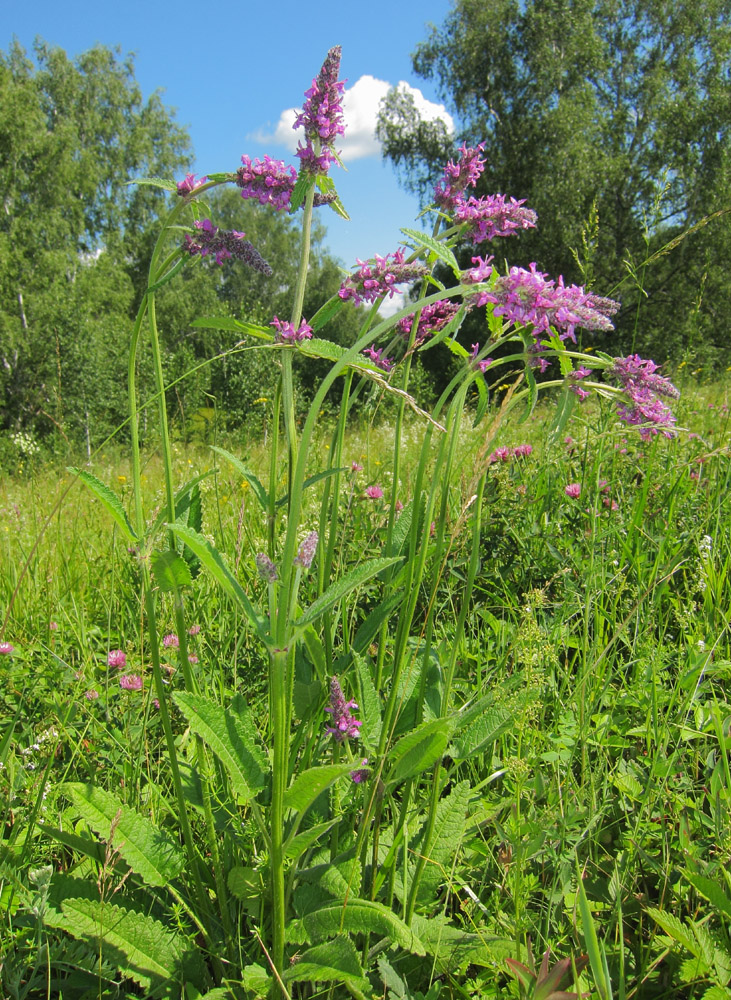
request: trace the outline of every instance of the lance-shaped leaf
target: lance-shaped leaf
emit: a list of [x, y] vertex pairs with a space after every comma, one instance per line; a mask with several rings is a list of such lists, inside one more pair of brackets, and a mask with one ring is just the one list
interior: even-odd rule
[[347, 595], [386, 568], [400, 561], [399, 557], [391, 558], [370, 560], [354, 568], [332, 584], [304, 613], [297, 621], [297, 632], [301, 631], [305, 626], [315, 621]]
[[240, 605], [260, 639], [267, 644], [271, 641], [266, 630], [266, 622], [262, 615], [252, 605], [243, 589], [225, 564], [220, 554], [206, 538], [191, 528], [177, 523], [167, 525], [169, 529], [188, 546], [223, 589]]
[[345, 763], [320, 766], [308, 769], [300, 773], [290, 787], [285, 791], [283, 801], [285, 809], [292, 809], [300, 813], [304, 813], [320, 794], [337, 780], [352, 771], [354, 766], [352, 763]]
[[315, 941], [345, 932], [354, 933], [374, 933], [387, 937], [395, 944], [414, 954], [422, 956], [426, 954], [425, 946], [407, 924], [382, 904], [374, 901], [358, 899], [349, 899], [341, 903], [331, 904], [313, 911], [303, 916], [302, 923], [308, 935]]
[[266, 783], [268, 764], [257, 742], [256, 731], [248, 709], [241, 698], [234, 699], [228, 710], [209, 701], [205, 697], [187, 692], [174, 692], [173, 697], [176, 704], [184, 714], [192, 730], [204, 740], [219, 758], [228, 772], [233, 790], [244, 801], [251, 799]]
[[442, 242], [425, 233], [409, 228], [403, 228], [400, 230], [414, 245], [423, 247], [427, 249], [451, 268], [458, 280], [461, 272], [456, 258], [452, 250]]
[[109, 487], [90, 473], [73, 467], [68, 467], [68, 471], [77, 477], [94, 495], [100, 501], [119, 527], [127, 541], [131, 543], [136, 543], [138, 539], [119, 498]]
[[390, 784], [395, 784], [420, 774], [433, 765], [444, 754], [451, 732], [451, 725], [448, 719], [437, 719], [424, 723], [400, 739], [388, 754], [390, 769], [383, 778]]
[[103, 789], [90, 784], [66, 783], [61, 787], [86, 822], [102, 839], [110, 839], [113, 846], [132, 869], [149, 885], [165, 886], [182, 871], [185, 861], [179, 846], [168, 834], [146, 817], [120, 802], [115, 796]]

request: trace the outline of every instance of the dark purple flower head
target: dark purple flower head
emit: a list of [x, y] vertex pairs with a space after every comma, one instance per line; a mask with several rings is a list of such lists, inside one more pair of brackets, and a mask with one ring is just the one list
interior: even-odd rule
[[177, 194], [180, 196], [186, 196], [206, 183], [208, 178], [205, 176], [196, 181], [195, 174], [188, 173], [183, 180], [177, 183]]
[[388, 373], [392, 371], [394, 364], [393, 360], [385, 357], [383, 357], [383, 349], [376, 350], [372, 347], [365, 348], [362, 353], [380, 369]]
[[214, 256], [216, 263], [222, 265], [225, 259], [234, 258], [240, 260], [266, 275], [272, 275], [272, 269], [250, 242], [245, 239], [245, 234], [237, 231], [223, 231], [214, 226], [209, 219], [195, 221], [194, 225], [198, 231], [194, 237], [186, 233], [184, 250], [192, 256], [199, 255], [203, 257], [210, 255]]
[[460, 199], [461, 193], [468, 187], [474, 186], [485, 167], [485, 161], [481, 155], [484, 151], [484, 144], [480, 143], [476, 148], [469, 148], [464, 145], [459, 150], [461, 156], [457, 163], [450, 160], [445, 167], [442, 179], [437, 184], [434, 191], [434, 202], [446, 212], [451, 213]]
[[292, 343], [297, 343], [312, 337], [312, 329], [303, 318], [296, 331], [291, 321], [280, 321], [276, 315], [270, 325], [275, 327], [277, 331], [276, 338], [277, 342]]
[[274, 564], [268, 556], [264, 553], [260, 553], [255, 556], [255, 561], [260, 578], [264, 580], [268, 583], [274, 583], [278, 578], [278, 573]]
[[512, 198], [508, 201], [504, 195], [498, 194], [480, 198], [458, 199], [455, 205], [454, 220], [458, 223], [469, 223], [468, 234], [476, 244], [499, 237], [509, 236], [522, 229], [535, 228], [537, 216], [533, 210], [523, 207], [525, 199], [519, 200]]
[[[421, 310], [413, 346], [418, 347], [429, 337], [440, 331], [452, 320], [459, 310], [459, 303], [444, 299], [427, 305]], [[413, 313], [397, 322], [396, 329], [404, 338], [409, 339], [416, 313]]]
[[368, 761], [367, 757], [361, 760], [361, 767], [355, 770], [350, 772], [351, 780], [356, 784], [360, 784], [365, 782], [370, 778], [371, 770], [367, 767]]
[[346, 701], [337, 676], [332, 676], [330, 686], [330, 704], [325, 709], [331, 716], [332, 725], [326, 727], [326, 731], [333, 736], [338, 743], [348, 738], [358, 738], [361, 721], [354, 718], [350, 712], [351, 707], [357, 709], [359, 705], [354, 701]]
[[387, 295], [391, 298], [398, 289], [400, 283], [411, 281], [427, 274], [427, 269], [423, 264], [406, 262], [403, 249], [399, 248], [395, 253], [383, 257], [376, 255], [373, 260], [366, 261], [356, 260], [361, 267], [343, 282], [338, 293], [340, 298], [344, 300], [352, 299], [356, 305], [375, 302], [379, 297]]
[[294, 560], [294, 564], [307, 569], [311, 567], [317, 548], [319, 537], [317, 531], [312, 531], [306, 537], [299, 547], [298, 553]]
[[618, 405], [618, 414], [621, 420], [633, 426], [646, 425], [640, 429], [641, 436], [646, 439], [662, 430], [665, 436], [671, 437], [675, 418], [671, 410], [659, 397], [678, 399], [680, 394], [676, 387], [665, 377], [657, 374], [659, 366], [653, 361], [642, 359], [637, 354], [622, 358], [615, 358], [613, 364], [607, 371], [608, 377], [620, 385], [628, 401]]

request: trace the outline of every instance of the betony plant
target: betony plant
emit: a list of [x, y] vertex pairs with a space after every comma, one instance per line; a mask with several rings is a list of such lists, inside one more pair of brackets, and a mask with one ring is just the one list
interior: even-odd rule
[[[473, 800], [465, 763], [490, 748], [511, 720], [486, 723], [489, 693], [463, 704], [454, 683], [480, 561], [481, 518], [488, 469], [504, 457], [490, 447], [499, 426], [519, 403], [532, 410], [541, 391], [556, 391], [561, 428], [574, 405], [591, 392], [616, 400], [618, 417], [645, 435], [674, 433], [667, 399], [678, 395], [652, 362], [576, 350], [575, 328], [610, 332], [618, 303], [528, 267], [499, 272], [490, 256], [475, 256], [463, 267], [456, 256], [465, 240], [477, 246], [537, 225], [536, 214], [521, 201], [501, 195], [478, 199], [468, 193], [482, 172], [484, 148], [463, 146], [435, 188], [432, 233], [404, 229], [404, 246], [364, 262], [343, 278], [339, 292], [313, 316], [303, 317], [314, 208], [325, 205], [344, 215], [330, 172], [344, 126], [339, 46], [330, 50], [293, 126], [303, 130], [298, 171], [278, 160], [243, 157], [239, 170], [166, 185], [178, 196], [152, 252], [148, 284], [134, 327], [128, 368], [133, 495], [131, 521], [116, 495], [87, 472], [78, 474], [107, 509], [138, 560], [155, 698], [164, 735], [174, 820], [150, 820], [98, 785], [68, 784], [64, 789], [75, 810], [128, 868], [123, 892], [101, 899], [82, 878], [56, 877], [44, 916], [48, 923], [95, 942], [150, 994], [198, 996], [216, 986], [234, 995], [288, 995], [319, 982], [363, 998], [403, 955], [431, 956], [425, 971], [410, 967], [425, 989], [453, 963], [487, 964], [495, 955], [479, 934], [449, 929], [449, 874]], [[235, 456], [217, 449], [246, 480], [262, 509], [263, 536], [240, 577], [204, 531], [199, 480], [175, 489], [155, 294], [188, 266], [250, 266], [267, 275], [277, 271], [239, 231], [220, 231], [203, 206], [207, 191], [226, 183], [270, 209], [302, 213], [301, 259], [289, 318], [239, 325], [279, 367], [279, 386], [272, 403], [270, 469], [267, 486]], [[235, 609], [230, 628], [242, 615], [267, 664], [268, 713], [259, 720], [239, 691], [222, 703], [201, 689], [202, 677], [189, 653], [185, 598], [201, 570], [211, 574]], [[344, 455], [345, 429], [354, 403], [369, 387], [396, 400], [391, 478], [360, 489], [382, 520], [363, 552], [347, 531], [360, 465]], [[144, 512], [138, 427], [137, 351], [146, 330], [154, 363], [165, 486], [164, 510], [150, 525]], [[481, 422], [489, 412], [488, 380], [501, 366], [513, 376], [460, 499], [451, 486], [463, 421]], [[408, 391], [414, 353], [441, 345], [457, 360], [452, 378], [429, 413]], [[294, 359], [330, 362], [300, 426], [297, 417]], [[325, 468], [317, 468], [313, 441], [324, 402], [338, 380], [343, 392]], [[438, 619], [438, 595], [455, 546], [466, 554], [449, 630]], [[177, 655], [182, 688], [172, 693], [161, 665], [159, 595], [172, 606], [175, 628], [162, 645]], [[348, 349], [326, 340], [328, 322], [350, 302], [362, 308], [359, 335]], [[401, 437], [407, 406], [424, 422], [419, 457], [410, 478], [404, 473]], [[461, 344], [460, 329], [467, 313], [485, 315], [483, 343]], [[416, 281], [419, 296], [384, 320], [380, 304]], [[99, 845], [66, 836], [67, 845], [97, 857]], [[108, 663], [124, 667], [124, 653], [114, 650]], [[281, 496], [277, 496], [282, 457], [287, 467]], [[123, 686], [134, 690], [140, 677], [125, 674]], [[192, 735], [182, 748], [180, 719]], [[530, 454], [523, 444], [508, 457]], [[556, 377], [535, 378], [553, 367]]]

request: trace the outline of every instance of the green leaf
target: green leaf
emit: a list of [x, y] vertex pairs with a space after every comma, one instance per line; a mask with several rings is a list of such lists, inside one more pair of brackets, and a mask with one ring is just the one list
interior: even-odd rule
[[312, 768], [301, 772], [284, 794], [284, 809], [292, 809], [303, 814], [320, 794], [341, 777], [346, 775], [355, 768], [352, 763], [326, 765]]
[[470, 797], [470, 782], [465, 780], [454, 786], [448, 795], [439, 802], [436, 813], [436, 818], [430, 844], [422, 844], [417, 837], [416, 851], [426, 855], [427, 861], [417, 891], [417, 901], [427, 901], [436, 898], [438, 887], [448, 876], [448, 869], [461, 843], [467, 816], [467, 810]]
[[101, 865], [105, 863], [106, 851], [105, 846], [94, 840], [49, 826], [38, 822], [38, 827], [46, 834], [50, 836], [71, 850], [89, 857]]
[[178, 523], [168, 524], [169, 529], [188, 546], [223, 589], [240, 605], [260, 639], [266, 644], [271, 641], [266, 631], [266, 621], [260, 613], [256, 611], [238, 582], [223, 561], [222, 557], [206, 538], [194, 530]]
[[312, 357], [328, 360], [334, 362], [338, 361], [347, 353], [347, 349], [331, 341], [316, 338], [312, 338], [300, 342], [299, 349], [302, 354]]
[[465, 760], [478, 754], [489, 748], [499, 737], [511, 727], [518, 711], [509, 709], [503, 706], [492, 706], [485, 708], [482, 712], [459, 736], [455, 737], [453, 744], [450, 748], [449, 753], [455, 760]]
[[103, 839], [109, 839], [112, 830], [111, 843], [127, 863], [148, 885], [165, 886], [183, 870], [185, 859], [177, 843], [165, 832], [150, 820], [129, 807], [124, 805], [112, 794], [94, 785], [77, 783], [65, 783], [62, 788], [86, 823]]
[[286, 842], [284, 853], [286, 857], [296, 860], [307, 850], [317, 842], [321, 836], [331, 829], [333, 825], [339, 821], [337, 818], [316, 825], [296, 835], [290, 840]]
[[387, 758], [391, 766], [385, 778], [388, 783], [397, 784], [411, 777], [421, 774], [444, 755], [451, 731], [451, 723], [445, 719], [436, 719], [422, 724], [401, 738], [390, 751]]
[[117, 495], [105, 484], [88, 472], [72, 467], [68, 467], [68, 471], [77, 477], [96, 497], [100, 501], [119, 527], [128, 542], [135, 544], [138, 540], [136, 534]]
[[290, 205], [290, 212], [295, 212], [305, 200], [308, 191], [314, 182], [310, 175], [305, 171], [300, 171], [291, 194]]
[[227, 709], [208, 701], [205, 697], [187, 692], [174, 692], [173, 697], [176, 704], [184, 714], [192, 730], [206, 742], [223, 763], [230, 777], [233, 791], [245, 802], [252, 798], [265, 786], [268, 763], [258, 745], [255, 727], [248, 708], [241, 697], [236, 698]]
[[147, 178], [137, 178], [126, 183], [130, 185], [151, 186], [177, 193], [177, 186], [176, 182], [158, 177], [154, 176]]
[[402, 228], [400, 231], [417, 245], [427, 249], [450, 267], [458, 280], [460, 276], [460, 268], [456, 258], [452, 250], [446, 245], [423, 232], [408, 228]]
[[378, 745], [381, 733], [382, 721], [381, 700], [373, 682], [368, 662], [352, 648], [351, 653], [358, 677], [358, 703], [361, 712], [363, 724], [360, 734], [367, 751], [374, 752]]
[[650, 906], [646, 911], [659, 925], [665, 933], [677, 943], [682, 946], [697, 958], [702, 958], [701, 950], [697, 941], [690, 929], [673, 914]]
[[345, 300], [341, 299], [338, 295], [335, 295], [325, 303], [308, 322], [314, 333], [326, 326], [329, 321], [335, 317], [345, 305]]
[[239, 332], [245, 331], [245, 324], [238, 320], [232, 317], [204, 317], [191, 321], [190, 326], [196, 328], [215, 329]]
[[578, 897], [580, 919], [579, 923], [584, 935], [585, 940], [596, 988], [601, 1000], [612, 1000], [611, 980], [608, 973], [606, 958], [604, 951], [600, 949], [594, 921], [585, 891], [581, 872], [577, 865]]
[[[303, 482], [302, 487], [303, 491], [318, 482], [349, 471], [348, 467], [337, 467], [324, 470], [309, 477]], [[289, 498], [285, 495], [276, 501], [276, 507], [282, 507], [286, 505]]]
[[61, 912], [52, 910], [45, 912], [45, 922], [93, 945], [100, 940], [106, 957], [117, 964], [121, 977], [131, 977], [147, 990], [171, 982], [179, 983], [190, 976], [201, 988], [203, 978], [200, 968], [195, 970], [196, 961], [192, 952], [186, 954], [182, 937], [165, 929], [161, 923], [150, 916], [113, 903], [81, 898], [69, 898], [61, 902]]
[[327, 982], [334, 981], [354, 984], [358, 990], [370, 992], [368, 981], [364, 978], [354, 943], [344, 935], [339, 935], [332, 940], [309, 949], [301, 955], [296, 963], [284, 971], [283, 978], [285, 982]]
[[357, 566], [334, 583], [311, 605], [297, 621], [298, 632], [306, 625], [315, 621], [344, 597], [386, 568], [400, 561], [398, 557], [370, 560]]
[[686, 879], [696, 890], [699, 894], [703, 896], [721, 913], [731, 920], [731, 900], [723, 891], [717, 882], [705, 876], [686, 871], [684, 874]]
[[191, 571], [185, 560], [175, 552], [168, 550], [160, 552], [152, 552], [151, 563], [152, 572], [161, 591], [165, 593], [175, 593], [182, 587], [192, 585], [192, 579]]
[[302, 923], [311, 939], [317, 940], [344, 932], [357, 933], [375, 933], [387, 937], [395, 944], [412, 953], [422, 956], [427, 953], [424, 945], [408, 926], [388, 908], [378, 902], [358, 899], [348, 899], [343, 903], [331, 904], [313, 911], [303, 916]]
[[235, 456], [229, 452], [217, 446], [212, 446], [211, 450], [219, 454], [227, 460], [240, 474], [249, 484], [257, 498], [261, 507], [265, 511], [269, 511], [269, 497], [265, 488], [256, 475], [252, 472]]

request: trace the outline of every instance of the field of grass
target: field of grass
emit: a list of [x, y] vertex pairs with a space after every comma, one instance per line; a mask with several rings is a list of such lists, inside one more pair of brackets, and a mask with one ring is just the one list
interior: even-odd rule
[[[483, 425], [460, 429], [444, 503], [432, 528], [440, 572], [427, 568], [418, 587], [409, 644], [425, 664], [404, 679], [394, 737], [440, 716], [429, 697], [449, 683], [454, 714], [471, 720], [444, 745], [435, 790], [408, 771], [408, 793], [397, 785], [377, 790], [376, 820], [386, 815], [363, 871], [364, 884], [425, 940], [426, 955], [371, 925], [347, 928], [368, 976], [289, 977], [290, 996], [371, 995], [405, 998], [526, 996], [541, 1000], [562, 987], [604, 998], [731, 997], [731, 704], [725, 688], [731, 679], [731, 388], [718, 384], [685, 392], [678, 408], [678, 435], [643, 440], [598, 399], [587, 402], [557, 434], [549, 406], [522, 422], [508, 421], [489, 439]], [[152, 669], [139, 557], [95, 495], [64, 470], [37, 467], [0, 483], [0, 597], [4, 617], [0, 663], [0, 995], [9, 999], [165, 996], [164, 976], [94, 930], [66, 932], [70, 916], [59, 901], [64, 879], [82, 881], [109, 914], [120, 900], [208, 954], [213, 979], [185, 977], [184, 997], [262, 997], [268, 990], [264, 899], [269, 860], [256, 831], [254, 802], [227, 793], [228, 773], [217, 750], [202, 763], [195, 724], [171, 700], [171, 720], [196, 840], [213, 836], [230, 892], [221, 938], [239, 943], [218, 972], [195, 916], [205, 923], [182, 874], [172, 879], [173, 903], [114, 838], [116, 815], [101, 834], [78, 788], [92, 782], [179, 841], [174, 790]], [[393, 424], [349, 427], [343, 445], [344, 472], [331, 557], [334, 578], [382, 552], [392, 495], [408, 510], [424, 425], [414, 416], [405, 423], [397, 483], [392, 472]], [[221, 706], [244, 693], [261, 745], [269, 746], [267, 655], [239, 607], [204, 568], [186, 589], [187, 655], [196, 689]], [[249, 478], [211, 449], [174, 450], [176, 486], [201, 475], [202, 527], [247, 595], [265, 606], [268, 592], [253, 558], [267, 549], [268, 523]], [[349, 689], [359, 703], [366, 732], [387, 692], [395, 624], [386, 620], [359, 646], [358, 631], [379, 610], [381, 575], [365, 580], [353, 599], [334, 608], [327, 642], [354, 653]], [[343, 878], [349, 835], [344, 828], [324, 857], [314, 838], [295, 882], [287, 952], [292, 970], [313, 936], [306, 919], [317, 889], [342, 899], [330, 883], [312, 883], [318, 865]], [[324, 731], [332, 650], [318, 651], [306, 635], [291, 691], [296, 718], [313, 738]], [[161, 664], [168, 692], [184, 691], [177, 645], [176, 588], [159, 587], [157, 613]], [[352, 843], [360, 847], [358, 788], [346, 779], [315, 802], [305, 827], [314, 830], [337, 805], [352, 816]], [[109, 451], [85, 468], [111, 487], [131, 513], [131, 470], [125, 457]], [[165, 507], [160, 459], [152, 454], [141, 469], [146, 511], [152, 521]], [[229, 441], [226, 447], [265, 483], [269, 458], [265, 443]], [[563, 983], [529, 971], [548, 947], [566, 974]], [[319, 483], [304, 492], [302, 524], [321, 524]], [[310, 448], [309, 475], [326, 467], [330, 440], [323, 436]], [[416, 808], [435, 794], [436, 833], [428, 831]], [[315, 573], [302, 581], [302, 606], [322, 592]], [[479, 545], [475, 550], [465, 526], [480, 504]], [[220, 903], [222, 885], [209, 881], [203, 895]], [[124, 652], [124, 671], [108, 663], [111, 650]], [[121, 676], [141, 677], [141, 689], [120, 686]], [[375, 743], [362, 736], [373, 769]], [[482, 497], [474, 484], [487, 465]], [[459, 597], [469, 576], [468, 607]], [[275, 488], [286, 489], [285, 464]]]

